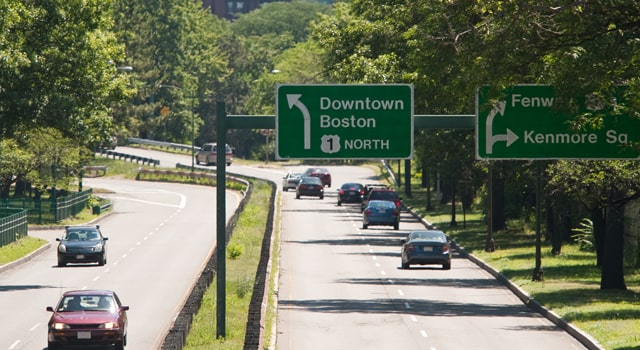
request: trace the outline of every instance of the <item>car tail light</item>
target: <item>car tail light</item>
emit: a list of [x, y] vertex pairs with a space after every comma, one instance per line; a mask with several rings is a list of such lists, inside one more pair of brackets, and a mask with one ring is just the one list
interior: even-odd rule
[[414, 248], [415, 247], [411, 244], [409, 244], [406, 246], [406, 250], [407, 254], [411, 254], [413, 252]]
[[443, 246], [442, 249], [442, 253], [444, 254], [449, 253], [450, 249], [450, 245], [447, 241]]
[[366, 209], [364, 213], [366, 216], [370, 216], [372, 212], [371, 209]]
[[344, 195], [345, 192], [342, 188], [339, 193], [340, 195]]
[[400, 200], [396, 200], [394, 201], [397, 208], [400, 208], [401, 204], [401, 201]]

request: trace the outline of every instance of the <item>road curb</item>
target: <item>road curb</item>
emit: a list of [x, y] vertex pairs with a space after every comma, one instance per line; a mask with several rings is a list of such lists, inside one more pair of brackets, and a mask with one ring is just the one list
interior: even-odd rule
[[46, 244], [39, 248], [35, 250], [26, 256], [17, 260], [11, 262], [4, 265], [0, 266], [0, 273], [1, 273], [18, 266], [24, 263], [29, 261], [43, 252], [47, 250], [51, 247], [51, 243], [47, 242]]
[[[590, 350], [604, 350], [604, 348], [591, 336], [563, 319], [558, 315], [535, 300], [525, 291], [511, 281], [505, 276], [482, 260], [467, 252], [452, 239], [452, 246], [464, 257], [470, 260], [483, 269], [488, 272], [513, 292], [526, 306], [539, 313], [572, 336]], [[418, 215], [409, 207], [406, 209], [415, 217], [420, 220], [423, 225], [428, 228], [432, 228], [433, 225]]]

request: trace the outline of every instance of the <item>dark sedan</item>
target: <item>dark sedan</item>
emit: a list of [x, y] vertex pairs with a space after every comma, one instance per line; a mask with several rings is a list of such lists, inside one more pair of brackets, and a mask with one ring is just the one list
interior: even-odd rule
[[343, 203], [361, 203], [365, 192], [364, 186], [359, 183], [344, 183], [338, 190], [338, 194], [337, 205], [339, 206]]
[[66, 226], [64, 236], [55, 240], [59, 242], [57, 252], [58, 266], [62, 267], [70, 263], [89, 263], [96, 262], [101, 266], [107, 264], [107, 243], [108, 237], [104, 237], [101, 232], [99, 224], [94, 226]]
[[117, 350], [123, 350], [127, 342], [127, 329], [128, 321], [126, 312], [130, 306], [124, 306], [115, 292], [107, 290], [77, 290], [64, 292], [56, 307], [47, 306], [46, 310], [52, 312], [48, 325], [48, 350], [56, 350], [72, 346], [83, 348], [99, 345], [112, 347]]
[[451, 268], [451, 248], [447, 237], [444, 232], [437, 230], [422, 230], [420, 231], [413, 231], [409, 233], [406, 240], [402, 240], [401, 257], [401, 265], [402, 269], [409, 269], [411, 264], [418, 265], [441, 264], [443, 269], [448, 270]]
[[310, 196], [319, 197], [319, 199], [324, 199], [324, 187], [321, 181], [318, 177], [314, 177], [302, 176], [296, 188], [296, 199], [300, 199], [301, 196]]
[[332, 182], [332, 178], [330, 173], [326, 168], [316, 167], [312, 167], [307, 169], [304, 173], [304, 176], [317, 177], [321, 179], [321, 181], [324, 186], [331, 187]]
[[399, 230], [400, 212], [393, 202], [381, 200], [373, 200], [368, 203], [362, 214], [362, 228], [366, 230], [369, 226], [378, 225], [394, 226], [394, 230]]

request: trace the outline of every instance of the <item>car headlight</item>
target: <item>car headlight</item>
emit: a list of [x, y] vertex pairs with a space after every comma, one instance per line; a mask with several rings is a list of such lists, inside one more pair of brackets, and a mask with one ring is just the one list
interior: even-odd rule
[[58, 251], [62, 253], [65, 253], [66, 251], [66, 246], [61, 244], [61, 245], [58, 246]]
[[110, 329], [117, 328], [117, 323], [115, 322], [108, 322], [101, 324], [98, 328], [106, 329]]
[[94, 246], [93, 251], [98, 252], [102, 251], [103, 247], [103, 245], [101, 244], [96, 244], [98, 245]]
[[69, 329], [70, 328], [69, 325], [68, 325], [64, 323], [53, 323], [52, 325], [51, 323], [51, 328], [57, 330]]

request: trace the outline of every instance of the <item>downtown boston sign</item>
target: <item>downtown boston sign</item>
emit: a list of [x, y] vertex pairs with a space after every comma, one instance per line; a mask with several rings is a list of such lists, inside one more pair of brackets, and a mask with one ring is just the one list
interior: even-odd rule
[[328, 85], [279, 85], [276, 89], [276, 159], [411, 159], [413, 154], [413, 86], [404, 84], [380, 84]]
[[[542, 85], [518, 85], [504, 91], [499, 100], [489, 100], [489, 87], [483, 87], [478, 90], [476, 104], [476, 158], [485, 160], [514, 159], [530, 160], [543, 159], [640, 159], [640, 121], [625, 114], [616, 114], [602, 110], [598, 101], [577, 97], [575, 101], [583, 105], [583, 111], [603, 115], [601, 126], [575, 129], [572, 122], [575, 118], [559, 111], [553, 87]], [[624, 88], [620, 86], [617, 98], [619, 103], [622, 99]]]

